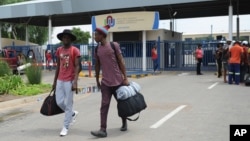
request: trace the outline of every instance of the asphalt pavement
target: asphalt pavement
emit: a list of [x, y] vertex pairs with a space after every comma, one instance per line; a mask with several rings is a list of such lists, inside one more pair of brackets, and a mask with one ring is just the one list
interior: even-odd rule
[[[250, 101], [249, 87], [225, 84], [222, 79], [218, 79], [212, 72], [205, 72], [205, 75], [199, 76], [192, 72], [164, 72], [159, 75], [150, 76], [138, 79], [129, 79], [140, 84], [142, 88], [142, 92], [148, 105], [147, 109], [141, 112], [140, 119], [135, 122], [128, 122], [128, 131], [124, 132], [118, 131], [121, 125], [121, 121], [117, 113], [116, 102], [113, 98], [110, 108], [108, 120], [108, 138], [98, 139], [90, 135], [90, 131], [99, 129], [99, 113], [101, 97], [100, 92], [82, 93], [75, 96], [74, 109], [79, 111], [79, 115], [75, 124], [70, 127], [69, 134], [65, 137], [59, 137], [59, 133], [62, 127], [63, 121], [63, 114], [56, 116], [48, 117], [42, 116], [39, 112], [42, 103], [42, 99], [36, 100], [21, 105], [17, 105], [0, 109], [0, 141], [13, 141], [17, 140], [24, 141], [80, 141], [84, 140], [125, 141], [182, 141], [229, 141], [229, 126], [232, 124], [250, 124]], [[79, 78], [79, 84], [83, 87], [95, 85], [95, 78]], [[53, 74], [47, 72], [42, 81], [51, 83]]]

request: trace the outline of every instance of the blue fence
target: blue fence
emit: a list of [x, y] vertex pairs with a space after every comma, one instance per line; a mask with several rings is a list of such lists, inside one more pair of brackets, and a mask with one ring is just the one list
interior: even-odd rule
[[[161, 63], [160, 68], [164, 70], [195, 70], [196, 66], [196, 61], [194, 55], [195, 49], [196, 51], [197, 45], [201, 42], [172, 42], [164, 41], [160, 43], [160, 47], [161, 59], [160, 57]], [[203, 60], [203, 69], [208, 70], [214, 70], [216, 69], [216, 65], [214, 55], [218, 42], [203, 42], [202, 45], [203, 55], [204, 53]]]
[[[158, 52], [160, 68], [162, 70], [195, 70], [196, 66], [196, 62], [195, 58], [193, 54], [197, 47], [197, 45], [201, 42], [186, 42], [180, 41], [182, 42], [159, 41], [161, 42], [153, 41], [148, 41], [146, 44], [146, 57], [147, 67], [146, 65], [147, 70], [152, 70], [153, 68], [153, 63], [151, 59], [151, 52], [152, 48], [154, 45], [158, 45]], [[121, 47], [126, 64], [127, 71], [128, 70], [142, 70], [142, 43], [140, 42], [119, 42]], [[204, 55], [203, 60], [203, 69], [208, 70], [214, 70], [216, 69], [216, 65], [214, 55], [218, 42], [202, 42], [202, 47]]]
[[[196, 49], [198, 44], [202, 43], [202, 49], [204, 54], [203, 61], [203, 70], [216, 70], [216, 65], [214, 55], [213, 55], [216, 49], [218, 42], [188, 42], [182, 41], [178, 42], [164, 41], [146, 41], [146, 61], [147, 67], [146, 65], [147, 70], [153, 70], [153, 63], [151, 59], [151, 50], [154, 45], [158, 45], [159, 64], [160, 64], [159, 68], [162, 70], [195, 70], [196, 66], [196, 62], [195, 58], [193, 54]], [[119, 42], [126, 65], [126, 70], [142, 70], [142, 42]], [[91, 44], [87, 45], [91, 53], [87, 58], [91, 58], [92, 65], [95, 65], [95, 61], [94, 54], [94, 49], [96, 46], [96, 44]], [[60, 45], [48, 45], [48, 49], [50, 49], [53, 54]], [[79, 50], [81, 45], [75, 45]], [[86, 61], [89, 59], [84, 59], [82, 60]], [[83, 69], [87, 69], [86, 65]]]
[[[162, 70], [195, 70], [196, 66], [196, 61], [194, 57], [193, 52], [196, 50], [197, 44], [201, 43], [204, 55], [202, 69], [205, 70], [216, 70], [216, 65], [214, 55], [213, 55], [216, 49], [218, 42], [186, 42], [182, 41], [178, 42], [164, 41], [146, 41], [146, 61], [147, 67], [146, 65], [147, 70], [153, 70], [153, 63], [151, 57], [151, 52], [153, 45], [157, 45], [158, 52], [159, 58], [159, 68]], [[127, 70], [142, 70], [142, 57], [143, 53], [142, 48], [142, 42], [119, 42], [126, 65]], [[44, 62], [43, 56], [45, 55], [41, 51], [37, 46], [8, 46], [7, 48], [14, 49], [19, 53], [23, 53], [28, 58], [30, 50], [33, 50], [36, 56], [37, 62]], [[89, 44], [87, 45], [74, 45], [82, 51], [83, 47], [87, 47], [88, 53], [82, 56], [82, 61], [91, 61], [93, 66], [95, 65], [94, 51], [97, 44]], [[56, 62], [56, 58], [55, 53], [57, 48], [62, 45], [47, 45], [47, 49], [52, 51], [53, 57], [54, 62]], [[88, 69], [88, 65], [84, 65], [82, 69]]]

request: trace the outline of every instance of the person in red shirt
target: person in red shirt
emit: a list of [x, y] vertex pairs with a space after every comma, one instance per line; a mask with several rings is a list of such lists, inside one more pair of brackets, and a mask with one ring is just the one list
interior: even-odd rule
[[60, 136], [64, 136], [67, 135], [70, 123], [74, 122], [78, 113], [77, 111], [73, 111], [73, 91], [77, 89], [77, 84], [79, 68], [79, 63], [80, 53], [79, 49], [71, 45], [72, 42], [76, 40], [76, 36], [71, 33], [71, 30], [65, 29], [63, 32], [58, 34], [57, 37], [60, 41], [62, 41], [63, 46], [58, 48], [56, 52], [57, 57], [57, 64], [56, 69], [53, 86], [53, 89], [55, 89], [56, 99], [56, 101], [59, 107], [65, 112], [64, 125], [60, 133]]
[[52, 67], [52, 62], [53, 64], [52, 60], [52, 56], [50, 50], [48, 50], [45, 56], [46, 58], [46, 63], [49, 70], [51, 71]]
[[240, 42], [236, 41], [233, 46], [229, 50], [229, 58], [230, 56], [229, 61], [230, 65], [229, 76], [228, 83], [231, 84], [232, 84], [233, 78], [233, 76], [236, 84], [237, 85], [239, 85], [240, 79], [240, 67], [241, 61], [243, 54], [243, 49], [240, 45]]
[[195, 58], [197, 62], [197, 66], [196, 71], [197, 75], [202, 75], [201, 70], [201, 65], [203, 56], [203, 52], [201, 48], [203, 46], [200, 44], [198, 44], [198, 46], [195, 52]]
[[151, 53], [152, 57], [151, 55], [153, 63], [153, 66], [154, 74], [158, 67], [158, 58], [156, 46], [153, 46], [152, 51], [151, 49]]
[[[109, 25], [107, 25], [103, 27], [97, 27], [95, 31], [95, 41], [100, 44], [98, 45], [96, 49], [95, 55], [96, 61], [95, 67], [96, 77], [97, 86], [101, 89], [102, 100], [101, 98], [100, 119], [101, 125], [99, 130], [95, 131], [91, 131], [91, 135], [98, 137], [107, 137], [107, 131], [106, 133], [107, 124], [107, 120], [108, 112], [112, 96], [113, 94], [116, 100], [117, 99], [116, 94], [116, 90], [122, 85], [129, 85], [128, 80], [127, 78], [125, 65], [119, 45], [117, 42], [113, 42], [114, 46], [114, 49], [112, 49], [111, 43], [106, 41], [106, 38], [108, 33]], [[122, 126], [119, 131], [126, 131], [127, 129], [127, 124], [126, 117], [122, 117]], [[102, 70], [102, 79], [100, 84], [99, 77], [100, 70]]]

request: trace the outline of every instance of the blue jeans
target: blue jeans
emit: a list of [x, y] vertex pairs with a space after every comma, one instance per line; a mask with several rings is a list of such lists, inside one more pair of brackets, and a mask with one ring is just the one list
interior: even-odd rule
[[234, 78], [235, 83], [238, 85], [239, 85], [240, 79], [240, 64], [234, 63], [230, 63], [229, 76], [229, 77], [228, 81], [229, 79], [228, 83], [231, 84], [232, 84]]
[[155, 72], [158, 67], [158, 59], [153, 59], [153, 68]]

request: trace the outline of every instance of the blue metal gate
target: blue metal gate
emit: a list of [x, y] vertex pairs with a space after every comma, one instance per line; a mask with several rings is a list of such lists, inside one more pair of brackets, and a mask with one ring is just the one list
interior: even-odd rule
[[[160, 57], [161, 61], [165, 62], [161, 65], [161, 69], [168, 70], [195, 70], [196, 66], [196, 61], [194, 55], [195, 49], [196, 51], [197, 45], [201, 42], [174, 42], [164, 41], [161, 44], [164, 46], [160, 48], [163, 49], [159, 52], [164, 52], [163, 55], [165, 57]], [[216, 47], [218, 43], [216, 42], [203, 42], [202, 45], [203, 55], [204, 53], [202, 65], [204, 70], [214, 70], [216, 69], [216, 65], [214, 55], [216, 48]]]
[[[202, 69], [205, 70], [216, 70], [216, 65], [213, 53], [216, 51], [217, 42], [187, 42], [181, 41], [177, 42], [169, 41], [146, 41], [146, 62], [147, 66], [146, 67], [149, 71], [153, 70], [153, 63], [151, 57], [151, 50], [154, 45], [158, 46], [157, 47], [159, 59], [159, 70], [195, 70], [196, 66], [196, 62], [195, 58], [193, 54], [198, 44], [201, 43], [203, 52], [204, 53]], [[137, 41], [129, 42], [119, 42], [125, 62], [127, 70], [135, 71], [136, 70], [142, 70], [142, 53], [143, 55], [142, 46], [142, 41]], [[87, 46], [91, 49], [91, 54], [90, 58], [92, 58], [92, 64], [95, 65], [94, 53], [94, 49], [96, 45], [90, 44]], [[56, 48], [61, 45], [48, 45], [48, 49], [52, 50], [52, 53], [55, 52]], [[80, 45], [76, 45], [76, 47], [80, 48]], [[88, 69], [85, 66], [84, 69]]]

